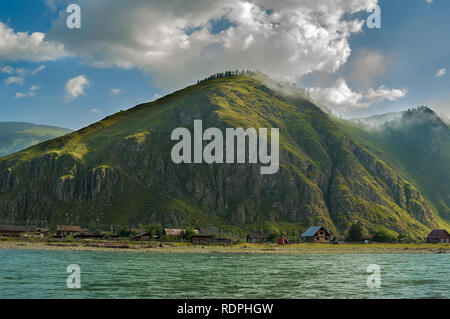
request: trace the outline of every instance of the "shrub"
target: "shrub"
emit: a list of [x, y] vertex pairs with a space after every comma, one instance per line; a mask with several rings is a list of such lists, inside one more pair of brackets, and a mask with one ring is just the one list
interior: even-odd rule
[[271, 242], [276, 242], [279, 237], [280, 237], [280, 233], [278, 232], [271, 232], [268, 236], [268, 241]]
[[130, 236], [132, 232], [129, 226], [122, 226], [119, 231], [119, 233], [118, 231], [119, 236], [124, 237], [128, 237]]
[[361, 224], [359, 223], [355, 223], [350, 227], [346, 240], [350, 241], [357, 242], [363, 241], [364, 230]]
[[186, 227], [186, 228], [183, 233], [182, 236], [183, 239], [187, 240], [191, 240], [192, 237], [196, 235], [196, 232], [194, 228], [192, 227]]
[[373, 241], [380, 242], [393, 242], [397, 241], [398, 237], [387, 231], [388, 230], [380, 229], [382, 230], [378, 230], [373, 233]]
[[161, 224], [153, 223], [155, 224], [151, 224], [147, 225], [146, 229], [152, 236], [159, 235], [159, 236], [163, 234], [163, 229]]

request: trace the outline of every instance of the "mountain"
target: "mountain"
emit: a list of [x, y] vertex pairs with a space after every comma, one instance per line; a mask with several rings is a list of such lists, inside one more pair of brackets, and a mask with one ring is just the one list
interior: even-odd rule
[[377, 127], [381, 127], [388, 122], [394, 121], [397, 120], [402, 117], [402, 112], [390, 112], [392, 113], [381, 114], [363, 118], [359, 118], [352, 121], [362, 125], [360, 126], [368, 125], [372, 127], [372, 128]]
[[[440, 227], [443, 222], [413, 184], [356, 140], [302, 94], [282, 89], [281, 85], [253, 76], [242, 75], [211, 79], [183, 89], [151, 103], [146, 103], [108, 117], [79, 131], [40, 144], [0, 159], [0, 219], [5, 223], [71, 223], [93, 228], [102, 225], [119, 225], [157, 222], [171, 227], [191, 225], [196, 227], [214, 225], [232, 231], [271, 229], [286, 231], [301, 230], [316, 223], [325, 226], [335, 234], [345, 234], [353, 223], [360, 222], [366, 230], [382, 230], [416, 239], [425, 237], [430, 229]], [[246, 128], [275, 127], [280, 129], [280, 171], [273, 175], [260, 175], [260, 164], [174, 164], [171, 158], [171, 151], [176, 142], [171, 140], [172, 130], [183, 126], [192, 132], [195, 119], [203, 119], [203, 128]]]
[[44, 141], [70, 133], [72, 131], [67, 129], [51, 126], [37, 125], [29, 123], [15, 122], [0, 122], [0, 157], [9, 154], [22, 150], [26, 148]]
[[366, 119], [360, 119], [356, 125], [341, 120], [342, 128], [345, 130], [368, 149], [375, 153], [378, 157], [382, 158], [390, 165], [409, 179], [421, 192], [443, 219], [450, 220], [450, 127], [432, 110], [425, 106], [399, 113], [378, 116], [376, 125], [373, 117]]

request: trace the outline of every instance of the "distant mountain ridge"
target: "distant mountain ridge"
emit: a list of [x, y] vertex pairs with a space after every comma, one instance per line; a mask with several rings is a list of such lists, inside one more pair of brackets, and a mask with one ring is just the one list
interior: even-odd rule
[[384, 125], [388, 122], [397, 120], [401, 118], [402, 116], [402, 112], [392, 112], [390, 113], [380, 114], [362, 118], [353, 119], [352, 121], [358, 123], [367, 125], [375, 127], [380, 127]]
[[[450, 128], [434, 111], [427, 107], [423, 106], [402, 112], [383, 115], [357, 120], [355, 125], [349, 122], [341, 121], [345, 130], [368, 149], [384, 160], [397, 170], [409, 178], [422, 192], [442, 218], [450, 221]], [[372, 123], [371, 128], [365, 125]]]
[[53, 126], [39, 125], [23, 122], [0, 122], [0, 157], [3, 156], [20, 151], [26, 148], [44, 141], [70, 133], [72, 131], [68, 129]]
[[[345, 234], [353, 223], [360, 222], [367, 231], [387, 231], [394, 235], [402, 235], [413, 239], [424, 238], [431, 229], [446, 225], [428, 203], [416, 186], [369, 148], [359, 142], [361, 130], [356, 128], [354, 134], [343, 125], [337, 123], [302, 94], [286, 94], [262, 80], [251, 76], [240, 75], [212, 79], [183, 89], [153, 102], [140, 105], [126, 111], [115, 114], [76, 132], [48, 141], [0, 159], [0, 219], [6, 223], [32, 223], [43, 220], [51, 226], [60, 223], [77, 224], [94, 228], [98, 225], [127, 225], [156, 222], [169, 226], [218, 226], [223, 229], [250, 230], [260, 231], [274, 229], [286, 232], [307, 228], [312, 225], [323, 225], [334, 234]], [[224, 131], [227, 127], [275, 127], [280, 129], [280, 171], [274, 175], [261, 175], [259, 164], [207, 164], [177, 165], [171, 161], [171, 133], [175, 128], [184, 127], [193, 132], [193, 121], [201, 118], [205, 127], [215, 127]]]

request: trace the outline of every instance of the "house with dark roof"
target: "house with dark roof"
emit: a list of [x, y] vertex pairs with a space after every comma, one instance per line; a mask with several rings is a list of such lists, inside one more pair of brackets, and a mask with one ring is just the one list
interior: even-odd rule
[[24, 226], [6, 225], [0, 225], [0, 232], [9, 233], [14, 233], [29, 232], [33, 232], [37, 231], [37, 227], [29, 226]]
[[32, 233], [37, 232], [40, 230], [36, 227], [32, 226], [25, 226], [5, 225], [0, 225], [0, 236], [17, 237], [22, 236], [26, 233]]
[[427, 237], [427, 242], [432, 243], [450, 243], [450, 234], [445, 230], [432, 230], [430, 234]]
[[152, 233], [148, 232], [143, 232], [137, 234], [131, 238], [132, 240], [141, 241], [147, 241], [160, 239], [160, 236], [158, 235], [153, 235]]
[[331, 240], [331, 236], [330, 234], [324, 227], [320, 226], [313, 226], [309, 228], [302, 234], [302, 240], [306, 241], [307, 242], [320, 242], [324, 243], [332, 241]]
[[56, 237], [63, 237], [71, 235], [74, 235], [79, 233], [83, 231], [82, 230], [80, 226], [72, 226], [62, 225], [58, 225], [57, 228]]
[[247, 235], [246, 243], [266, 243], [268, 240], [268, 235], [264, 234], [257, 234], [251, 233]]
[[196, 235], [191, 238], [191, 242], [195, 245], [207, 245], [211, 243], [213, 238], [212, 236], [208, 235]]

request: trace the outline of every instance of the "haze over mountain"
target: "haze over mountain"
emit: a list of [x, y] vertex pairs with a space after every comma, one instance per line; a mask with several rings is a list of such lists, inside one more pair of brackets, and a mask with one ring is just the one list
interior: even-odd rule
[[443, 218], [450, 220], [450, 128], [434, 111], [427, 107], [422, 106], [418, 108], [399, 113], [392, 113], [359, 120], [357, 125], [342, 121], [345, 130], [368, 149], [382, 158], [416, 185]]
[[[214, 225], [229, 229], [258, 229], [265, 224], [282, 231], [296, 227], [301, 229], [316, 224], [324, 225], [334, 234], [344, 234], [353, 223], [361, 222], [367, 231], [381, 230], [415, 239], [424, 237], [431, 229], [446, 226], [446, 213], [439, 214], [427, 201], [417, 186], [417, 180], [409, 179], [408, 170], [401, 170], [386, 160], [391, 158], [393, 163], [402, 158], [363, 142], [373, 136], [352, 124], [333, 119], [301, 94], [287, 92], [258, 78], [246, 75], [240, 75], [208, 80], [176, 92], [154, 102], [143, 104], [108, 117], [83, 129], [0, 159], [0, 219], [6, 223], [80, 224], [84, 226], [113, 225], [158, 222], [168, 226], [199, 226]], [[276, 127], [280, 129], [280, 171], [274, 175], [261, 175], [259, 164], [174, 164], [171, 159], [171, 150], [175, 142], [170, 139], [174, 128], [185, 127], [192, 132], [195, 119], [203, 120], [203, 128], [216, 127], [224, 130], [229, 127]], [[392, 131], [398, 138], [399, 144], [405, 137]], [[416, 142], [408, 136], [408, 146]]]
[[68, 129], [58, 127], [41, 125], [36, 125], [31, 123], [17, 122], [0, 122], [0, 157], [9, 154], [22, 150], [26, 148], [44, 141], [70, 133], [72, 131]]

